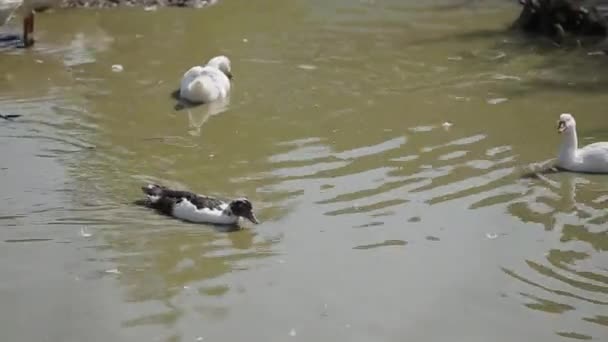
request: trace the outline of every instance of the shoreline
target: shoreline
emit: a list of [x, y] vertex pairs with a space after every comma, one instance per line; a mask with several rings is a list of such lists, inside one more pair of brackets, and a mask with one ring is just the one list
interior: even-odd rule
[[204, 8], [216, 4], [219, 0], [63, 0], [59, 8], [105, 8], [128, 7], [141, 7], [153, 9], [157, 7], [173, 7], [196, 8]]

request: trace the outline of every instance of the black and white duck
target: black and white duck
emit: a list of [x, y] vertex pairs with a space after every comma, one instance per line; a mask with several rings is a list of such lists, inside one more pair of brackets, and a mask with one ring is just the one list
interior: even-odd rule
[[162, 186], [154, 184], [150, 184], [141, 188], [147, 197], [146, 205], [157, 210], [161, 213], [170, 216], [189, 222], [214, 224], [223, 225], [233, 225], [237, 224], [240, 218], [244, 218], [256, 224], [260, 223], [254, 214], [251, 202], [245, 198], [238, 198], [231, 201], [225, 201], [212, 197], [194, 193], [189, 191], [175, 190]]

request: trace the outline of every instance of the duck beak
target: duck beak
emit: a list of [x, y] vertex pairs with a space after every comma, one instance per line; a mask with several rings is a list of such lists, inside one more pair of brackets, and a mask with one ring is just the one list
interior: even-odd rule
[[233, 74], [229, 71], [225, 73], [229, 80], [232, 80], [233, 78]]
[[257, 219], [254, 213], [252, 212], [250, 212], [244, 217], [255, 224], [259, 224], [260, 223]]
[[559, 134], [560, 132], [560, 134], [565, 131], [566, 127], [566, 125], [564, 121], [558, 121], [558, 123], [557, 130]]

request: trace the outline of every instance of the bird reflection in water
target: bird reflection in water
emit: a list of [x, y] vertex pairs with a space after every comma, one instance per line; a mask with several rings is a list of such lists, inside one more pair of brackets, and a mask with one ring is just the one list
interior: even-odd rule
[[190, 135], [195, 136], [200, 136], [202, 127], [211, 117], [222, 113], [228, 110], [230, 101], [229, 97], [196, 107], [187, 108], [188, 120], [190, 130], [188, 131]]

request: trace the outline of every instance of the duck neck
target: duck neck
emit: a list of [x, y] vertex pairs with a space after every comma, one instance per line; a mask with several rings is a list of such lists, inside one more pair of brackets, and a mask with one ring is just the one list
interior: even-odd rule
[[561, 160], [570, 160], [570, 161], [574, 160], [576, 152], [578, 145], [577, 134], [575, 129], [571, 129], [562, 133], [563, 135], [562, 142], [560, 147], [559, 158]]

